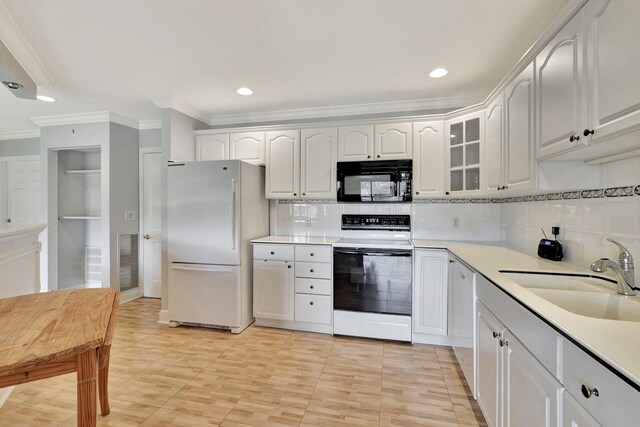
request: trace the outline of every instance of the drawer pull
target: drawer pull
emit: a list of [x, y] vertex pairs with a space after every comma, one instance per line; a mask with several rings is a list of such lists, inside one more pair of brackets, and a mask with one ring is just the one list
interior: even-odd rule
[[313, 273], [314, 271], [314, 269], [310, 269], [310, 273]]
[[500, 347], [504, 347], [506, 343], [507, 344], [509, 344], [505, 342], [507, 341], [501, 340], [499, 342]]
[[497, 332], [492, 332], [493, 336], [493, 338], [497, 338], [501, 336], [501, 334]]
[[270, 254], [273, 255], [276, 253], [273, 251], [271, 251]]
[[314, 257], [312, 256], [316, 255], [314, 253], [310, 253], [310, 256]]
[[314, 286], [312, 285], [310, 285], [310, 289], [314, 289]]
[[597, 397], [599, 396], [599, 392], [597, 388], [591, 388], [584, 384], [581, 387], [581, 391], [583, 396], [588, 399], [589, 398], [593, 395]]
[[290, 265], [288, 265], [288, 268], [292, 268], [292, 266]]
[[310, 305], [313, 306], [314, 304], [314, 302], [312, 301], [310, 301]]

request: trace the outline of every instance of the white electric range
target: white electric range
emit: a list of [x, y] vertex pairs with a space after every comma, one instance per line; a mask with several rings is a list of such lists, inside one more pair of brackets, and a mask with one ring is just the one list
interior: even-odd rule
[[341, 227], [343, 238], [334, 244], [333, 296], [334, 300], [334, 334], [404, 341], [411, 341], [411, 328], [413, 252], [413, 245], [410, 239], [410, 215], [343, 215]]

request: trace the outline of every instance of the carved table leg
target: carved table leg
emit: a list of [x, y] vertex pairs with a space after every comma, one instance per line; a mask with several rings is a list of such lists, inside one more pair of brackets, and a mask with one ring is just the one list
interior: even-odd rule
[[78, 427], [95, 427], [97, 422], [96, 399], [96, 361], [97, 353], [95, 348], [77, 355], [77, 423]]
[[111, 345], [100, 347], [98, 354], [98, 389], [101, 412], [103, 416], [109, 415], [110, 409], [108, 395], [108, 385], [109, 363]]

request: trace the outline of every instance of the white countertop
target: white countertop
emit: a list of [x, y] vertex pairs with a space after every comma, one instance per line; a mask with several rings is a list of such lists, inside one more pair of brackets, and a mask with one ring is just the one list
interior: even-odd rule
[[[486, 244], [439, 241], [413, 240], [416, 249], [439, 248], [448, 250], [467, 264], [577, 342], [579, 343], [640, 386], [640, 322], [599, 319], [578, 315], [562, 309], [529, 291], [503, 275], [498, 270], [510, 269], [528, 271], [572, 272], [574, 273], [593, 274], [588, 268], [566, 263], [549, 261], [515, 251], [502, 246], [498, 243]], [[640, 298], [639, 296], [626, 298]]]
[[0, 226], [0, 239], [8, 238], [19, 235], [30, 233], [39, 233], [47, 227], [47, 224], [26, 224], [22, 225], [4, 225]]
[[338, 237], [316, 237], [294, 236], [267, 236], [260, 238], [251, 240], [251, 243], [260, 243], [283, 244], [298, 244], [321, 245], [331, 245], [341, 239]]

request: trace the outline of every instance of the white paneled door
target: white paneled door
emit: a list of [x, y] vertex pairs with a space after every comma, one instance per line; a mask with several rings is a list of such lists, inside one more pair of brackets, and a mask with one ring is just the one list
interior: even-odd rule
[[13, 224], [27, 224], [40, 223], [40, 162], [37, 160], [30, 160], [26, 161], [18, 160], [15, 160], [6, 162], [6, 182], [7, 208], [5, 222]]
[[141, 155], [142, 174], [141, 197], [141, 230], [143, 246], [143, 291], [145, 297], [161, 298], [161, 212], [160, 207], [161, 191], [161, 152], [148, 152]]

